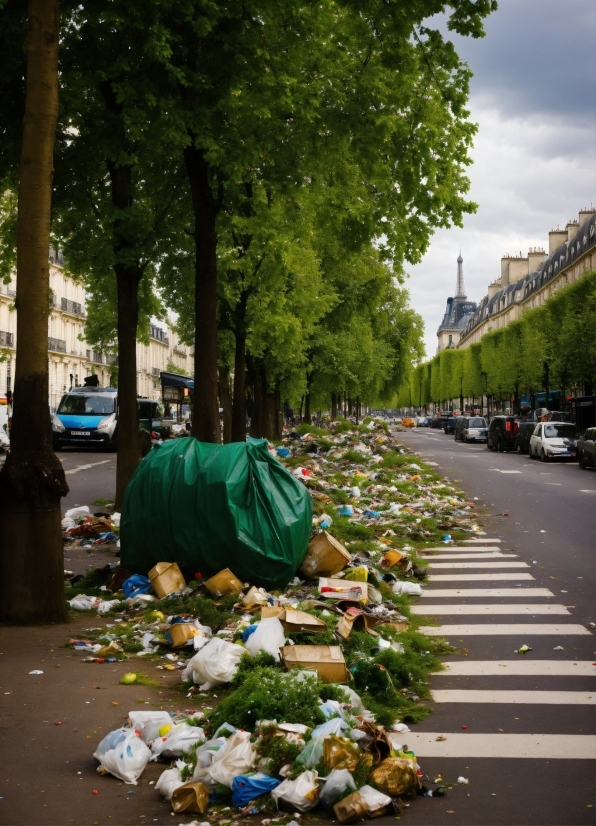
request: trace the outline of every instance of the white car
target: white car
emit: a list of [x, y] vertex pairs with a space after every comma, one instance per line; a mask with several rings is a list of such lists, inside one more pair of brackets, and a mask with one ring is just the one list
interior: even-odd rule
[[485, 417], [469, 416], [466, 424], [464, 427], [462, 437], [462, 441], [466, 442], [473, 441], [487, 442], [487, 430], [488, 426]]
[[575, 458], [579, 434], [574, 424], [559, 422], [544, 422], [537, 424], [530, 439], [529, 450], [530, 459], [539, 458], [545, 462], [555, 458]]

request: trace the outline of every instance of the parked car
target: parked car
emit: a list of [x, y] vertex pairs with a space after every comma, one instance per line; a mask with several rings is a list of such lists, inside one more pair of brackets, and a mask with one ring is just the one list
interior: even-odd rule
[[518, 428], [515, 440], [515, 445], [518, 453], [527, 455], [529, 452], [530, 439], [536, 427], [536, 422], [531, 420], [521, 420], [517, 422]]
[[580, 468], [584, 469], [590, 466], [596, 468], [596, 428], [592, 427], [587, 429], [582, 437], [577, 442], [577, 456]]
[[416, 419], [416, 423], [417, 427], [429, 427], [430, 425], [430, 419], [427, 417], [419, 417]]
[[484, 442], [487, 440], [487, 432], [488, 426], [485, 418], [477, 416], [460, 417], [464, 421], [461, 424], [459, 419], [456, 428], [456, 439], [457, 437], [457, 427], [460, 432], [460, 440], [463, 442], [477, 441]]
[[577, 450], [577, 440], [579, 436], [576, 425], [564, 422], [545, 422], [536, 425], [530, 440], [530, 458], [539, 458], [544, 462], [557, 458], [575, 458]]
[[448, 417], [445, 422], [443, 426], [444, 431], [446, 434], [450, 434], [454, 433], [456, 424], [460, 416], [453, 415]]
[[515, 440], [518, 428], [518, 422], [513, 416], [497, 415], [491, 419], [487, 432], [487, 448], [490, 450], [496, 450], [500, 452], [507, 450], [511, 450], [516, 448]]
[[430, 422], [430, 427], [432, 428], [443, 429], [445, 422], [448, 417], [437, 413], [432, 418]]
[[469, 416], [465, 415], [458, 417], [455, 427], [454, 432], [454, 441], [463, 441], [463, 430], [467, 423]]
[[405, 427], [414, 427], [416, 426], [416, 422], [414, 418], [410, 417], [404, 417], [402, 420], [402, 426]]

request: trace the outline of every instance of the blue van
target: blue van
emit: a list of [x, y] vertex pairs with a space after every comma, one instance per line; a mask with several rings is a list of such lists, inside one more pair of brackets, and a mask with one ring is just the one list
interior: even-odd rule
[[[53, 446], [56, 451], [68, 446], [86, 446], [109, 449], [115, 449], [117, 443], [118, 393], [116, 388], [85, 387], [74, 388], [63, 396], [52, 421]], [[162, 429], [162, 410], [158, 402], [147, 399], [139, 399], [139, 411], [141, 427], [149, 431]]]

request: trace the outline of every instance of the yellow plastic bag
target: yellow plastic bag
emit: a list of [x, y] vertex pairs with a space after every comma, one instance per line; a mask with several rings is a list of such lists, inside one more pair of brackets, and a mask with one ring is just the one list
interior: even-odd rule
[[207, 810], [209, 802], [209, 793], [205, 785], [199, 782], [188, 783], [175, 789], [172, 795], [171, 804], [173, 811], [177, 813], [185, 812], [202, 814]]
[[370, 780], [378, 790], [392, 797], [402, 794], [412, 787], [420, 788], [420, 783], [414, 763], [410, 759], [394, 758], [387, 758], [380, 763], [373, 771], [370, 776]]
[[359, 746], [354, 742], [348, 739], [337, 736], [326, 737], [323, 746], [323, 760], [327, 770], [338, 769], [347, 769], [353, 773], [361, 754]]

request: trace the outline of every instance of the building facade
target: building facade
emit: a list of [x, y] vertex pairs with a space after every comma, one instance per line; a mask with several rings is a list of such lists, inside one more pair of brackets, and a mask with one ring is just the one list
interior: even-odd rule
[[[50, 304], [48, 322], [49, 405], [56, 408], [63, 394], [73, 387], [83, 385], [85, 376], [97, 374], [100, 386], [110, 386], [110, 368], [117, 359], [92, 349], [85, 341], [85, 293], [83, 285], [69, 277], [64, 271], [62, 254], [50, 249]], [[161, 398], [160, 372], [175, 366], [177, 371], [192, 374], [194, 367], [192, 349], [181, 343], [176, 333], [169, 327], [150, 324], [149, 344], [137, 343], [137, 391], [139, 396], [155, 399]], [[17, 347], [15, 298], [16, 294], [16, 279], [7, 284], [0, 284], [0, 397], [13, 390]]]
[[549, 235], [548, 255], [543, 248], [530, 248], [527, 255], [505, 255], [501, 260], [501, 272], [499, 277], [489, 285], [487, 293], [479, 303], [475, 311], [462, 327], [457, 347], [465, 348], [479, 341], [486, 333], [500, 329], [521, 316], [526, 310], [540, 306], [559, 289], [578, 280], [586, 271], [596, 270], [596, 208], [580, 210], [577, 220], [569, 221], [564, 229], [550, 230]]
[[446, 310], [442, 321], [437, 331], [437, 354], [445, 349], [452, 349], [458, 347], [462, 330], [475, 312], [477, 308], [475, 303], [467, 300], [463, 274], [463, 259], [460, 252], [457, 261], [457, 279], [455, 296], [447, 299]]

